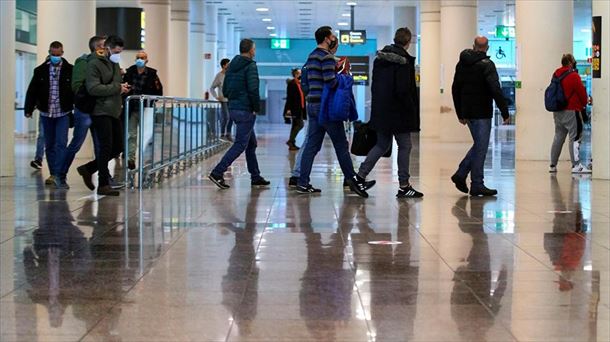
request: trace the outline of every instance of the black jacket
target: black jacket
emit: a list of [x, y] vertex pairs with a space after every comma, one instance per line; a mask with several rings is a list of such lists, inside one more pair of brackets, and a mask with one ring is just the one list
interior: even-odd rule
[[371, 91], [372, 95], [371, 104], [371, 116], [370, 125], [375, 131], [388, 134], [414, 132], [420, 131], [420, 117], [417, 109], [418, 103], [415, 76], [415, 58], [409, 55], [403, 47], [393, 44], [385, 47], [378, 52], [374, 62]]
[[497, 71], [494, 63], [486, 53], [470, 49], [466, 49], [460, 55], [460, 59], [456, 67], [452, 90], [453, 100], [457, 115], [459, 119], [491, 119], [493, 116], [493, 102], [495, 99], [496, 104], [500, 110], [503, 118], [508, 118], [509, 116], [507, 104], [502, 92]]
[[[31, 113], [36, 109], [42, 112], [48, 112], [49, 96], [50, 87], [49, 66], [50, 62], [47, 60], [34, 69], [33, 77], [28, 87], [25, 100], [24, 113]], [[71, 112], [73, 109], [74, 96], [71, 86], [72, 71], [73, 67], [68, 61], [62, 58], [62, 64], [60, 72], [59, 82], [60, 104], [62, 112]]]
[[[301, 117], [306, 120], [306, 112], [305, 107], [301, 107], [301, 99], [299, 91], [298, 86], [295, 79], [287, 80], [287, 88], [286, 92], [287, 94], [285, 107], [284, 112], [285, 116], [294, 118]], [[289, 116], [285, 113], [290, 110], [291, 114]], [[303, 94], [303, 95], [305, 99], [305, 95]]]
[[[144, 78], [144, 85], [141, 90], [136, 92], [134, 88], [128, 93], [123, 95], [125, 98], [132, 95], [150, 95], [163, 96], [163, 87], [161, 82], [158, 76], [156, 68], [145, 67]], [[133, 86], [135, 77], [136, 78], [138, 74], [137, 65], [133, 65], [128, 68], [123, 76], [123, 81]], [[139, 109], [139, 100], [132, 100], [130, 104], [130, 109], [136, 110]]]

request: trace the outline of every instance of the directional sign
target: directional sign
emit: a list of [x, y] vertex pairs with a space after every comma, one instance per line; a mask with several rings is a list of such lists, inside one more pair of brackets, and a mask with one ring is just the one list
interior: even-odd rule
[[340, 30], [340, 40], [341, 44], [365, 44], [366, 42], [366, 31], [364, 30]]
[[269, 41], [271, 41], [271, 49], [290, 49], [290, 41], [289, 39], [279, 38], [273, 38]]
[[515, 37], [515, 27], [513, 26], [497, 25], [496, 28], [496, 37], [499, 38], [504, 38], [506, 39]]

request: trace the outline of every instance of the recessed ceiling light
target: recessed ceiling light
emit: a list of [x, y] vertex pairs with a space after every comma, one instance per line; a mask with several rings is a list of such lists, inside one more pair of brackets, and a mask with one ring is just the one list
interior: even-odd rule
[[347, 2], [346, 5], [351, 6], [356, 6], [357, 4], [358, 3], [351, 1], [353, 2]]
[[494, 35], [497, 33], [494, 31], [490, 31], [488, 32], [487, 33], [487, 34]]
[[348, 23], [346, 22], [340, 22], [336, 24], [339, 26], [348, 26]]
[[263, 18], [262, 21], [265, 22], [270, 22], [273, 20], [270, 18]]
[[591, 33], [591, 29], [588, 29], [584, 28], [580, 30], [580, 32], [585, 33]]
[[261, 7], [255, 9], [257, 10], [255, 11], [260, 12], [268, 12], [269, 10], [269, 8]]
[[269, 30], [273, 30], [276, 28], [273, 26], [267, 26], [266, 28]]
[[277, 34], [276, 33], [272, 33], [268, 35], [271, 37], [277, 37]]
[[351, 14], [349, 13], [345, 13], [341, 15], [343, 16], [341, 17], [351, 17]]

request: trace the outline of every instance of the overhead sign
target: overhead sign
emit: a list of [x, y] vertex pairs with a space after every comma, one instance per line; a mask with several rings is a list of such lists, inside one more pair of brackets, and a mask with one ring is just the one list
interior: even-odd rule
[[506, 39], [511, 38], [515, 38], [515, 27], [513, 26], [497, 25], [496, 28], [496, 37], [498, 38], [502, 38]]
[[273, 38], [269, 41], [271, 41], [271, 49], [290, 49], [290, 39], [278, 38]]
[[340, 30], [340, 40], [341, 44], [365, 44], [366, 42], [366, 31], [364, 30]]
[[346, 56], [350, 63], [351, 67], [351, 72], [354, 80], [354, 84], [359, 85], [369, 85], [369, 56]]
[[591, 60], [592, 74], [592, 78], [601, 78], [602, 47], [602, 16], [596, 16], [592, 18], [592, 53]]

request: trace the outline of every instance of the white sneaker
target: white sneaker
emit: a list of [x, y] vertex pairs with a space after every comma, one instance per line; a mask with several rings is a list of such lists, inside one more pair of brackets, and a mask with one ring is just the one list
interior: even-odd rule
[[579, 164], [573, 167], [572, 169], [572, 173], [579, 174], [588, 174], [593, 172], [590, 169], [579, 163]]
[[549, 173], [556, 173], [557, 171], [557, 167], [555, 166], [550, 166], [549, 169]]

